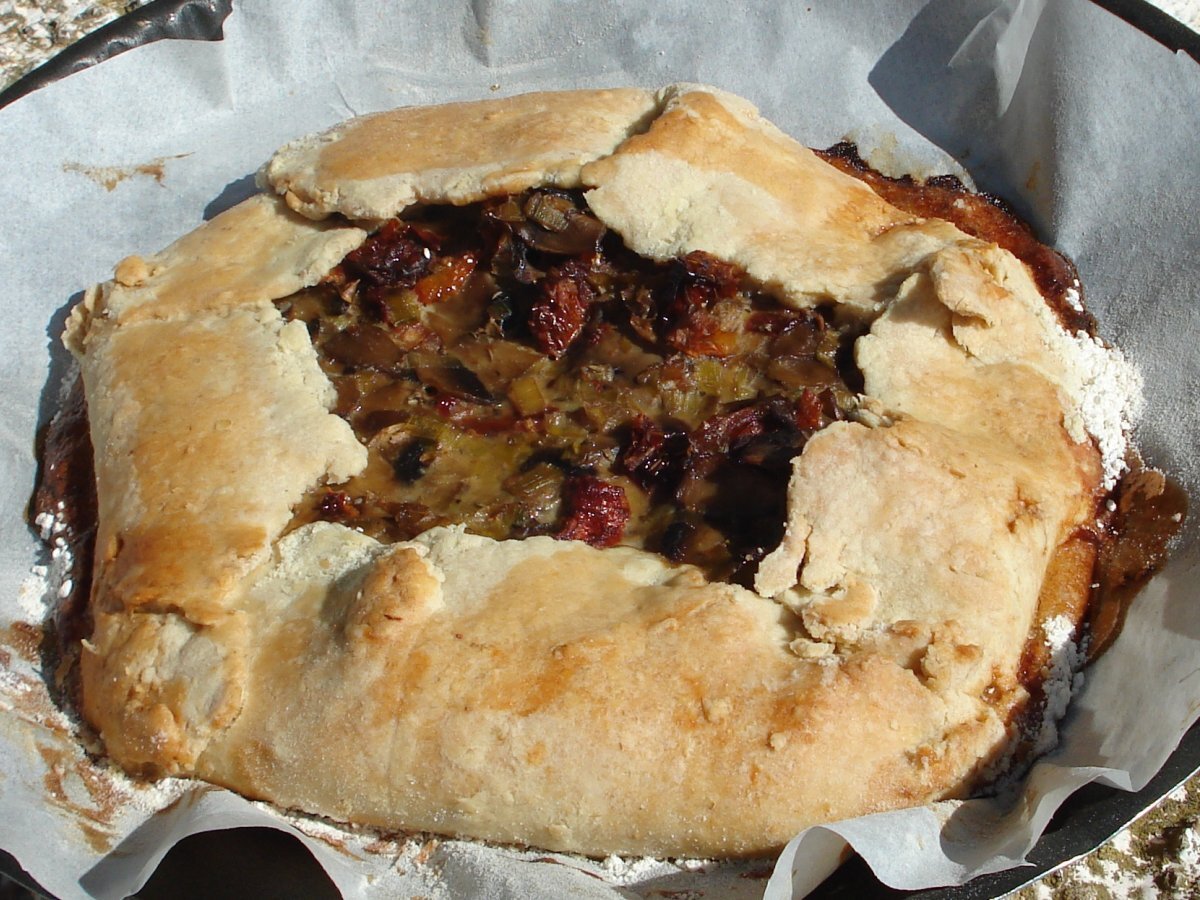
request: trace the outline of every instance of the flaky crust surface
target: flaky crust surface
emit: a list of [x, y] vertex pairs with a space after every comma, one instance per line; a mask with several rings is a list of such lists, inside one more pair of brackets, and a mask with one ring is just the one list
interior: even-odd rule
[[366, 455], [346, 423], [326, 411], [335, 398], [302, 324], [285, 322], [270, 301], [313, 282], [366, 236], [359, 228], [320, 228], [288, 212], [279, 201], [263, 195], [228, 211], [148, 260], [133, 257], [118, 265], [118, 279], [93, 292], [73, 313], [65, 340], [81, 357], [95, 452], [99, 508], [93, 612], [97, 624], [83, 655], [84, 709], [114, 756], [128, 766], [181, 770], [189, 768], [211, 733], [238, 715], [246, 690], [243, 666], [248, 627], [237, 599], [244, 578], [270, 557], [271, 546], [290, 518], [290, 508], [313, 482], [343, 480], [365, 465]]
[[[637, 90], [549, 94], [380, 114], [286, 146], [265, 170], [273, 191], [224, 214], [153, 258], [127, 260], [73, 315], [66, 342], [81, 359], [93, 422], [101, 511], [93, 633], [83, 658], [84, 709], [118, 763], [144, 771], [194, 774], [249, 795], [342, 820], [463, 835], [594, 854], [741, 855], [771, 851], [809, 824], [961, 794], [1009, 744], [1011, 711], [1027, 697], [1017, 672], [1048, 569], [1077, 526], [1091, 520], [1100, 477], [1094, 447], [1078, 427], [1061, 336], [1023, 265], [1003, 250], [896, 209], [765, 122], [746, 101], [709, 89], [678, 85], [655, 94]], [[329, 214], [376, 221], [416, 203], [460, 203], [541, 184], [586, 185], [592, 210], [637, 252], [660, 259], [701, 249], [738, 264], [785, 305], [839, 304], [872, 324], [855, 349], [866, 382], [861, 415], [816, 434], [793, 464], [785, 539], [762, 563], [754, 591], [715, 582], [642, 551], [539, 539], [499, 542], [443, 528], [389, 548], [340, 525], [317, 523], [282, 537], [293, 504], [313, 485], [347, 479], [366, 463], [364, 450], [330, 409], [331, 393], [303, 327], [283, 324], [271, 301], [316, 280], [366, 235]], [[1061, 589], [1086, 595], [1082, 574]]]
[[628, 135], [639, 129], [656, 108], [655, 94], [637, 88], [590, 91], [583, 103], [578, 92], [533, 93], [507, 98], [431, 107], [407, 107], [357, 118], [321, 134], [304, 138], [282, 148], [266, 167], [266, 178], [293, 208], [316, 219], [337, 212], [354, 219], [377, 220], [396, 216], [415, 203], [467, 204], [489, 195], [518, 192], [537, 185], [577, 188], [582, 165], [612, 152]]

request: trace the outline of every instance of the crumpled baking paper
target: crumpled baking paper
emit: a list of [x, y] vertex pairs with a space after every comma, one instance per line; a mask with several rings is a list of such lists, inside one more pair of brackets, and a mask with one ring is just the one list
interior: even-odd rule
[[[172, 843], [196, 831], [255, 823], [299, 834], [347, 898], [413, 893], [429, 896], [637, 896], [650, 889], [693, 890], [697, 896], [750, 896], [763, 891], [764, 864], [720, 865], [696, 861], [592, 861], [457, 842], [347, 834], [317, 820], [288, 817], [225, 792], [181, 781], [144, 789], [85, 756], [70, 719], [47, 700], [37, 622], [56, 599], [62, 560], [49, 557], [25, 518], [36, 472], [35, 435], [53, 411], [68, 361], [58, 342], [66, 310], [124, 254], [154, 251], [253, 191], [252, 174], [280, 143], [355, 114], [401, 105], [505, 95], [535, 89], [699, 81], [750, 97], [778, 125], [812, 147], [854, 138], [881, 169], [970, 172], [980, 187], [1009, 199], [1046, 240], [1075, 259], [1104, 337], [1120, 345], [1145, 373], [1148, 409], [1136, 437], [1147, 458], [1198, 494], [1196, 462], [1200, 257], [1200, 72], [1195, 61], [1167, 50], [1087, 0], [810, 0], [810, 4], [697, 4], [678, 0], [410, 2], [406, 4], [240, 1], [220, 43], [164, 42], [138, 48], [0, 110], [0, 280], [6, 327], [0, 335], [0, 461], [0, 842], [43, 887], [61, 897], [119, 897], [139, 888]], [[1188, 524], [1172, 561], [1136, 602], [1118, 644], [1092, 667], [1062, 729], [1062, 746], [1034, 769], [1011, 810], [986, 801], [947, 803], [810, 829], [788, 845], [765, 886], [769, 897], [801, 896], [835, 868], [848, 841], [886, 883], [902, 889], [946, 885], [1018, 863], [1069, 792], [1093, 780], [1136, 789], [1152, 776], [1196, 717], [1200, 696], [1200, 607], [1196, 605], [1197, 527]]]

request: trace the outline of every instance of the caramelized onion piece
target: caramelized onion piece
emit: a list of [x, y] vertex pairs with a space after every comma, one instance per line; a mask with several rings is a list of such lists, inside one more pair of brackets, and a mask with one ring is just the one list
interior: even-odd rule
[[511, 476], [504, 482], [504, 486], [522, 506], [525, 513], [532, 520], [542, 524], [549, 524], [557, 517], [562, 501], [565, 476], [561, 468], [546, 462], [539, 462], [525, 470]]
[[409, 359], [418, 379], [425, 385], [440, 393], [468, 400], [473, 400], [485, 403], [493, 403], [496, 399], [475, 374], [457, 359], [447, 356], [441, 356], [425, 353], [412, 353]]
[[444, 302], [463, 290], [474, 271], [478, 261], [473, 253], [465, 253], [458, 256], [438, 259], [429, 266], [429, 273], [416, 282], [413, 289], [419, 302], [426, 305]]
[[322, 349], [326, 356], [352, 369], [367, 368], [395, 374], [401, 374], [406, 353], [383, 328], [370, 325], [354, 325], [336, 334], [324, 342]]

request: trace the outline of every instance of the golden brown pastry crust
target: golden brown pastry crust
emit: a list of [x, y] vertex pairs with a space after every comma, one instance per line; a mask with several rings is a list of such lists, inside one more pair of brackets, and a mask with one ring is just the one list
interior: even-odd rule
[[303, 138], [282, 148], [268, 164], [265, 175], [272, 188], [284, 195], [290, 207], [316, 219], [336, 212], [353, 219], [376, 220], [398, 215], [415, 202], [463, 205], [490, 195], [519, 192], [532, 186], [578, 187], [581, 166], [611, 152], [630, 134], [639, 129], [656, 108], [655, 94], [637, 88], [589, 91], [584, 103], [579, 92], [550, 92], [432, 107], [407, 107], [354, 119], [323, 133]]
[[323, 228], [290, 213], [273, 197], [254, 198], [214, 219], [149, 260], [130, 258], [118, 266], [118, 279], [91, 293], [72, 315], [65, 340], [81, 359], [95, 452], [99, 510], [93, 609], [96, 626], [83, 654], [84, 712], [104, 737], [110, 753], [127, 766], [179, 770], [190, 767], [212, 733], [238, 714], [245, 692], [243, 649], [249, 632], [237, 599], [242, 580], [263, 562], [307, 486], [321, 480], [342, 481], [365, 464], [366, 455], [347, 424], [327, 412], [333, 395], [302, 324], [285, 322], [270, 301], [310, 284], [366, 236], [359, 228]]
[[[389, 217], [415, 202], [465, 202], [537, 184], [588, 185], [591, 208], [635, 250], [660, 259], [701, 249], [741, 265], [784, 304], [837, 303], [874, 318], [856, 353], [867, 382], [861, 415], [817, 434], [794, 463], [785, 540], [762, 564], [754, 594], [628, 547], [603, 550], [547, 538], [499, 542], [443, 527], [389, 548], [340, 525], [317, 523], [280, 537], [301, 492], [352, 475], [366, 460], [345, 423], [329, 412], [329, 390], [302, 327], [283, 324], [270, 301], [314, 280], [364, 238], [361, 229], [300, 220], [268, 196], [247, 201], [151, 259], [127, 261], [74, 315], [66, 341], [81, 359], [93, 421], [101, 511], [93, 635], [82, 660], [84, 708], [115, 760], [130, 768], [196, 775], [258, 798], [352, 822], [464, 835], [588, 853], [739, 855], [771, 851], [808, 824], [960, 794], [1008, 746], [1010, 713], [1026, 696], [1017, 672], [1048, 565], [1077, 526], [1091, 519], [1100, 476], [1094, 447], [1080, 429], [1056, 326], [1020, 262], [942, 222], [905, 215], [768, 125], [747, 102], [713, 90], [678, 85], [654, 95], [639, 90], [547, 95], [379, 114], [287, 146], [265, 170], [273, 188], [307, 216]], [[1064, 590], [1086, 593], [1080, 574]]]
[[645, 133], [634, 136], [615, 153], [584, 168], [581, 179], [593, 189], [587, 195], [589, 206], [637, 252], [653, 259], [668, 259], [699, 249], [740, 265], [755, 279], [793, 306], [809, 306], [828, 301], [874, 309], [897, 288], [899, 279], [939, 246], [964, 237], [946, 221], [920, 219], [891, 206], [860, 181], [836, 171], [763, 118], [747, 101], [722, 93], [683, 84], [662, 91], [663, 109]]

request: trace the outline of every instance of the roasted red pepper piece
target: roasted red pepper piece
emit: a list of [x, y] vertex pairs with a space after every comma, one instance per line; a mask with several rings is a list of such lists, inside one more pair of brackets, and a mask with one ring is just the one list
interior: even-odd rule
[[563, 526], [555, 535], [558, 539], [583, 541], [595, 547], [603, 548], [618, 545], [631, 515], [629, 505], [623, 487], [605, 482], [591, 475], [575, 475], [567, 478], [563, 488], [564, 505], [567, 511]]
[[818, 395], [806, 388], [802, 393], [797, 403], [795, 421], [798, 428], [809, 431], [816, 431], [821, 427], [822, 407], [821, 399]]
[[478, 263], [477, 257], [472, 253], [466, 253], [456, 256], [439, 258], [431, 265], [429, 273], [416, 282], [414, 290], [420, 303], [426, 305], [440, 303], [456, 295], [466, 286]]
[[550, 273], [540, 284], [540, 291], [530, 310], [530, 330], [539, 348], [550, 357], [556, 359], [563, 355], [582, 333], [587, 320], [589, 307], [596, 297], [596, 292], [586, 277], [586, 270], [576, 261], [572, 260]]
[[346, 256], [341, 265], [349, 276], [360, 279], [369, 287], [411, 287], [428, 271], [433, 257], [432, 249], [413, 227], [398, 220], [390, 220], [372, 235], [358, 248]]

